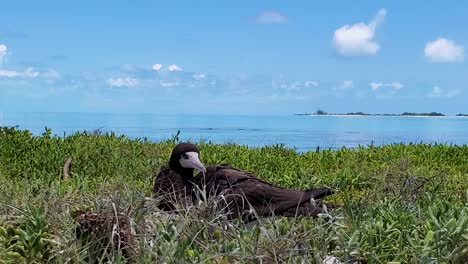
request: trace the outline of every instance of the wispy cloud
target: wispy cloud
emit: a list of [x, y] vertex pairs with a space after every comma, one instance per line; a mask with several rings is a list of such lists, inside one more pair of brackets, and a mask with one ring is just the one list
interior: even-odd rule
[[447, 63], [462, 62], [464, 59], [464, 48], [453, 41], [445, 38], [439, 38], [435, 40], [427, 43], [424, 50], [425, 55], [428, 60], [432, 62], [439, 63]]
[[383, 83], [379, 82], [374, 82], [370, 83], [370, 86], [373, 91], [378, 91], [383, 85]]
[[354, 82], [351, 80], [345, 80], [340, 87], [342, 89], [349, 89], [354, 87]]
[[110, 78], [107, 80], [107, 84], [112, 87], [129, 87], [127, 88], [135, 87], [139, 85], [139, 83], [138, 79], [134, 78], [127, 77], [125, 78]]
[[319, 86], [319, 82], [315, 81], [306, 81], [305, 83], [304, 81], [304, 86], [307, 87], [317, 87]]
[[[60, 73], [54, 69], [42, 70], [42, 71], [34, 69], [33, 67], [29, 67], [24, 70], [16, 70], [6, 69], [2, 67], [0, 70], [0, 79], [35, 79], [39, 77], [46, 79], [49, 83], [57, 80], [61, 78]], [[0, 43], [0, 67], [1, 67], [5, 56], [7, 55], [8, 49], [6, 45]]]
[[375, 37], [375, 33], [378, 27], [383, 21], [387, 13], [385, 9], [380, 9], [372, 21], [368, 25], [362, 22], [351, 25], [346, 25], [338, 29], [334, 32], [334, 36], [333, 41], [335, 47], [339, 53], [344, 56], [365, 55], [374, 55], [380, 50], [380, 45], [376, 42]]
[[391, 87], [396, 90], [399, 90], [403, 88], [405, 86], [399, 82], [392, 82], [391, 84], [390, 82], [390, 87]]
[[177, 82], [172, 82], [160, 81], [160, 83], [159, 81], [160, 85], [167, 88], [172, 87], [178, 86], [180, 84]]
[[27, 69], [23, 71], [5, 70], [0, 70], [0, 78], [34, 78], [38, 77], [40, 73], [32, 68], [27, 68]]
[[304, 89], [304, 88], [317, 87], [319, 86], [319, 82], [310, 80], [306, 81], [295, 81], [287, 80], [282, 77], [281, 77], [277, 80], [273, 79], [272, 82], [272, 87], [276, 89], [281, 89], [289, 91], [300, 91]]
[[369, 85], [371, 89], [374, 93], [377, 99], [389, 99], [395, 96], [404, 86], [402, 83], [395, 81], [393, 82], [387, 82], [389, 83], [381, 82], [371, 82]]
[[204, 79], [207, 77], [205, 76], [207, 75], [203, 74], [197, 73], [199, 74], [193, 74], [192, 76], [194, 79], [199, 81]]
[[432, 98], [451, 98], [461, 93], [460, 92], [459, 90], [454, 90], [446, 91], [438, 86], [434, 86], [431, 91], [431, 92], [427, 94], [427, 97]]
[[165, 68], [164, 69], [163, 64], [157, 63], [158, 64], [153, 64], [151, 67], [152, 70], [157, 71], [168, 71], [172, 72], [183, 71], [183, 68], [175, 64], [172, 64], [168, 66]]
[[254, 18], [254, 22], [260, 24], [283, 24], [288, 22], [288, 17], [276, 11], [265, 11], [260, 13]]
[[4, 57], [5, 57], [7, 53], [7, 49], [8, 50], [6, 45], [2, 44], [0, 44], [0, 66], [2, 65]]
[[57, 80], [62, 78], [61, 74], [59, 72], [54, 69], [48, 69], [48, 70], [41, 73], [40, 72], [40, 76], [41, 76], [47, 79]]
[[182, 71], [183, 69], [177, 65], [173, 64], [168, 66], [168, 70], [172, 72], [173, 71]]
[[157, 71], [162, 70], [160, 69], [164, 66], [161, 64], [154, 64], [152, 67], [153, 70]]
[[369, 84], [373, 92], [374, 91], [378, 91], [382, 89], [383, 88], [390, 88], [393, 90], [397, 91], [403, 88], [404, 86], [402, 83], [398, 82], [382, 83], [384, 82], [372, 82]]

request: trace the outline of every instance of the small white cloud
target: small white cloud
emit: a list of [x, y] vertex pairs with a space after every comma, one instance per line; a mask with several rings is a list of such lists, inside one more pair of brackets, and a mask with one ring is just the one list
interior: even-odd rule
[[167, 88], [170, 87], [178, 86], [180, 84], [177, 82], [170, 82], [160, 81], [160, 85]]
[[380, 50], [380, 46], [374, 39], [376, 30], [383, 21], [387, 13], [385, 9], [380, 9], [372, 21], [368, 25], [362, 22], [351, 25], [346, 25], [338, 29], [334, 33], [334, 37], [333, 42], [335, 47], [340, 54], [345, 56], [362, 55], [374, 55]]
[[460, 62], [464, 60], [464, 48], [460, 45], [456, 44], [454, 41], [443, 38], [439, 38], [435, 40], [426, 44], [424, 51], [425, 55], [431, 62], [442, 63], [447, 63]]
[[447, 92], [438, 86], [434, 86], [431, 91], [431, 92], [427, 94], [427, 97], [432, 98], [451, 98], [461, 93], [459, 92], [461, 91], [455, 90], [447, 91]]
[[403, 88], [405, 86], [399, 82], [393, 82], [387, 85], [396, 90], [399, 90]]
[[108, 85], [112, 87], [134, 87], [138, 85], [139, 85], [139, 81], [137, 79], [128, 77], [126, 78], [109, 78], [107, 81]]
[[206, 75], [204, 74], [193, 74], [193, 76], [192, 76], [194, 79], [199, 81], [205, 79], [206, 77]]
[[386, 87], [396, 91], [401, 90], [404, 86], [402, 83], [398, 82], [383, 83], [381, 82], [371, 82], [369, 85], [373, 91], [377, 91], [381, 89], [382, 88]]
[[375, 91], [379, 90], [383, 85], [383, 83], [371, 82], [370, 85], [372, 90]]
[[319, 82], [310, 80], [304, 82], [298, 81], [290, 81], [286, 80], [282, 77], [278, 80], [272, 80], [272, 87], [276, 89], [283, 89], [289, 91], [300, 91], [304, 88], [317, 87], [319, 86]]
[[158, 71], [164, 66], [161, 64], [154, 64], [152, 67], [153, 70]]
[[172, 72], [173, 71], [180, 71], [184, 70], [180, 67], [174, 64], [168, 66], [168, 70]]
[[9, 70], [0, 70], [0, 78], [35, 78], [39, 76], [39, 72], [36, 71], [32, 68], [27, 68], [26, 70], [22, 72]]
[[347, 80], [343, 81], [343, 82], [341, 86], [342, 89], [349, 89], [354, 87], [354, 84], [352, 80]]
[[303, 84], [301, 82], [297, 81], [293, 82], [286, 86], [285, 88], [290, 91], [299, 91], [303, 88]]
[[0, 66], [3, 62], [3, 59], [6, 55], [7, 54], [7, 50], [8, 50], [6, 45], [2, 44], [0, 44]]
[[280, 24], [287, 23], [288, 21], [288, 17], [276, 11], [266, 11], [259, 14], [255, 17], [254, 21], [259, 24]]
[[306, 81], [304, 84], [305, 87], [318, 87], [319, 85], [320, 84], [316, 81]]

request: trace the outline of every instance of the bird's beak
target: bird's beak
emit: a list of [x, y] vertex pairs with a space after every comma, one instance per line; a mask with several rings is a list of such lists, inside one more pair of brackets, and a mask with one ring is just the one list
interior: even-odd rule
[[197, 152], [186, 152], [188, 159], [181, 158], [180, 160], [180, 164], [185, 168], [192, 168], [204, 173], [206, 172], [206, 168], [205, 167], [201, 162], [199, 158], [199, 156]]

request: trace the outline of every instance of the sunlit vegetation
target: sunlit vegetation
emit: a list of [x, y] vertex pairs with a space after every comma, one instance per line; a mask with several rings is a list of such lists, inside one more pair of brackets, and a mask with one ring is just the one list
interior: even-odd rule
[[[258, 148], [228, 144], [222, 145], [200, 142], [202, 160], [206, 165], [228, 163], [256, 174], [262, 178], [288, 188], [307, 188], [326, 185], [340, 190], [327, 201], [342, 207], [324, 214], [318, 219], [299, 218], [295, 219], [273, 218], [249, 225], [227, 221], [222, 214], [212, 210], [209, 202], [183, 212], [179, 215], [169, 215], [156, 209], [157, 198], [152, 200], [152, 188], [156, 173], [165, 165], [176, 140], [154, 143], [142, 139], [132, 140], [124, 136], [84, 132], [65, 137], [53, 136], [49, 129], [39, 136], [12, 128], [0, 128], [0, 263], [81, 263], [110, 261], [114, 263], [250, 263], [260, 261], [264, 263], [320, 263], [328, 256], [333, 256], [344, 263], [463, 263], [468, 257], [468, 146], [459, 146], [418, 144], [414, 145], [364, 146], [356, 149], [324, 150], [301, 154], [280, 145]], [[77, 235], [79, 212], [87, 212], [100, 227], [85, 235]], [[124, 239], [119, 235], [128, 227], [134, 237], [130, 251], [119, 241]], [[66, 178], [63, 174], [64, 164], [70, 157], [73, 161]]]

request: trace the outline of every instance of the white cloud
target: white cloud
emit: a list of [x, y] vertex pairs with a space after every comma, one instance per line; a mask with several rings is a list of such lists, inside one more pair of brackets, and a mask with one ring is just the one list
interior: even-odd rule
[[41, 72], [33, 69], [34, 68], [27, 68], [27, 69], [23, 71], [5, 70], [0, 69], [0, 78], [29, 79], [43, 78], [47, 83], [55, 83], [56, 81], [61, 79], [62, 77], [59, 72], [53, 69], [46, 70]]
[[154, 64], [152, 67], [153, 70], [158, 71], [164, 66], [161, 64]]
[[193, 74], [193, 75], [192, 77], [197, 80], [202, 80], [206, 78], [206, 75], [204, 74]]
[[343, 81], [343, 82], [341, 86], [342, 89], [349, 89], [354, 87], [354, 84], [352, 80], [347, 80]]
[[403, 88], [405, 86], [399, 82], [391, 82], [393, 83], [389, 83], [388, 86], [396, 90], [399, 90]]
[[168, 67], [169, 72], [170, 71], [180, 71], [184, 70], [180, 67], [174, 64], [170, 65]]
[[382, 83], [384, 82], [371, 82], [369, 85], [373, 91], [377, 91], [381, 89], [386, 87], [396, 91], [401, 90], [404, 86], [402, 83], [398, 82]]
[[286, 80], [282, 77], [278, 80], [272, 80], [272, 87], [276, 89], [283, 89], [289, 91], [300, 91], [304, 88], [314, 87], [318, 87], [319, 85], [320, 84], [316, 81], [311, 81], [311, 80], [303, 82], [299, 81], [290, 81]]
[[335, 47], [341, 55], [347, 56], [360, 55], [374, 55], [380, 50], [380, 46], [374, 39], [376, 30], [383, 21], [387, 13], [385, 9], [380, 9], [372, 21], [368, 25], [362, 22], [351, 25], [346, 25], [338, 29], [334, 33], [334, 37], [333, 42]]
[[431, 62], [442, 63], [460, 62], [464, 60], [464, 48], [460, 45], [456, 44], [454, 41], [447, 39], [443, 38], [439, 38], [435, 40], [426, 44], [424, 51], [425, 55]]
[[0, 44], [0, 65], [2, 64], [3, 60], [3, 59], [6, 55], [7, 54], [7, 50], [8, 50], [6, 45], [2, 44]]
[[288, 17], [276, 11], [266, 11], [257, 15], [254, 20], [256, 23], [263, 24], [280, 24], [287, 23], [288, 21]]
[[451, 98], [459, 94], [460, 92], [461, 91], [455, 90], [447, 91], [447, 92], [438, 86], [434, 86], [431, 91], [431, 92], [427, 94], [427, 97], [432, 98]]
[[[32, 78], [42, 77], [48, 80], [56, 80], [61, 78], [61, 76], [56, 70], [52, 69], [42, 72], [40, 72], [31, 67], [28, 68], [22, 71], [11, 70], [5, 69], [0, 69], [0, 78]], [[3, 60], [7, 53], [8, 49], [6, 45], [2, 44], [0, 44], [0, 66], [2, 66]]]
[[167, 88], [170, 87], [178, 86], [180, 84], [177, 82], [170, 82], [160, 81], [160, 85]]
[[285, 87], [287, 90], [292, 91], [299, 91], [303, 88], [303, 84], [301, 82], [297, 81], [293, 82], [288, 85], [282, 86]]
[[304, 84], [305, 87], [318, 87], [319, 85], [320, 84], [316, 81], [306, 81]]
[[112, 87], [134, 87], [138, 85], [139, 85], [139, 81], [137, 79], [128, 77], [126, 78], [109, 78], [107, 81], [108, 85]]
[[383, 83], [371, 82], [370, 85], [372, 90], [375, 91], [379, 90], [383, 85]]
[[0, 70], [0, 78], [35, 78], [39, 76], [39, 72], [36, 71], [32, 68], [27, 68], [27, 69], [21, 72], [20, 71], [4, 70]]

